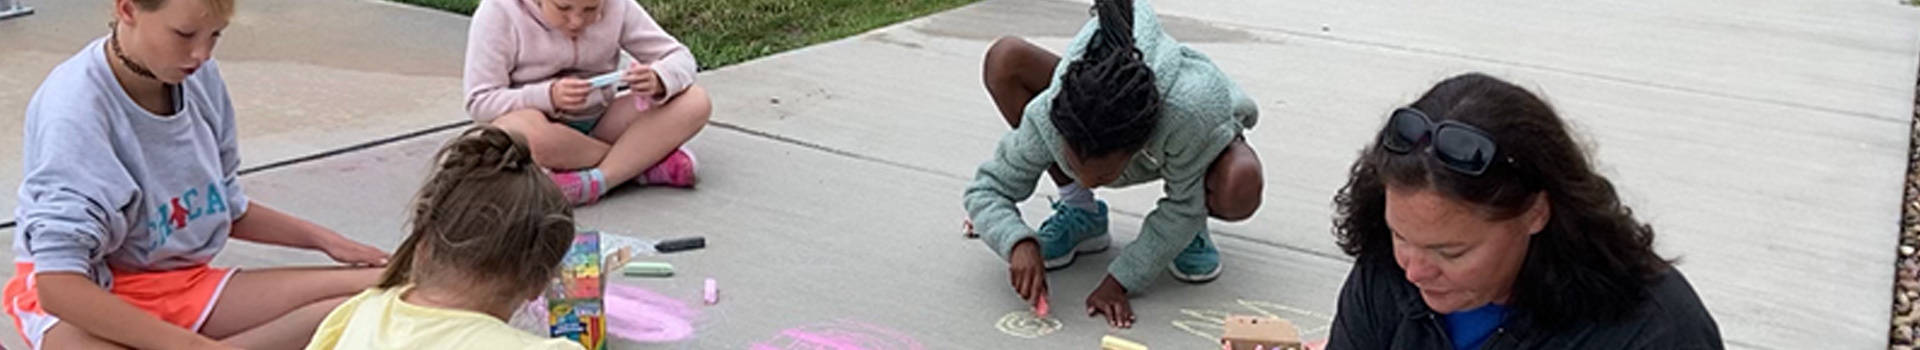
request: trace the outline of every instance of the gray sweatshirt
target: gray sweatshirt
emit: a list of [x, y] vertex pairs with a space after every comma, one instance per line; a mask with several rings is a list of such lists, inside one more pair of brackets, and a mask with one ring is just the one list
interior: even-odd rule
[[107, 61], [102, 38], [94, 41], [51, 72], [29, 102], [25, 118], [23, 182], [18, 191], [17, 227], [13, 250], [18, 262], [32, 262], [35, 273], [52, 271], [84, 273], [103, 286], [110, 286], [112, 271], [162, 271], [208, 263], [227, 241], [231, 223], [247, 210], [247, 199], [236, 181], [239, 164], [234, 113], [218, 64], [211, 60], [174, 89], [177, 112], [168, 116], [155, 115], [137, 106], [117, 82]]

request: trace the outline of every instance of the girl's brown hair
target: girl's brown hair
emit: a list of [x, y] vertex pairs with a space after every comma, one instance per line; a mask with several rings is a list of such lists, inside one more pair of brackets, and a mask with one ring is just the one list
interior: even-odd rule
[[407, 238], [401, 243], [377, 287], [383, 288], [443, 281], [474, 284], [475, 294], [501, 297], [504, 302], [529, 297], [552, 279], [575, 234], [571, 206], [539, 166], [534, 163], [526, 142], [521, 136], [492, 126], [477, 126], [466, 131], [443, 147], [435, 157], [436, 167], [414, 200]]

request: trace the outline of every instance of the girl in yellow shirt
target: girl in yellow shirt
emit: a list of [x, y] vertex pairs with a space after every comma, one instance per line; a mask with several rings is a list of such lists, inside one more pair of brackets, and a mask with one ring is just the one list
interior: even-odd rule
[[495, 127], [481, 126], [467, 131], [444, 147], [435, 158], [438, 166], [414, 201], [409, 235], [401, 244], [378, 284], [342, 304], [323, 321], [307, 349], [583, 349], [577, 342], [532, 334], [509, 326], [506, 322], [516, 308], [539, 295], [557, 273], [559, 264], [572, 242], [575, 230], [570, 204], [534, 161], [524, 138]]

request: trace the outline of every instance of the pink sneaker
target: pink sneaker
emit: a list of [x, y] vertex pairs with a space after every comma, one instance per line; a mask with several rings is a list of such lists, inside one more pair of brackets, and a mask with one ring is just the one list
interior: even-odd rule
[[569, 202], [575, 205], [586, 205], [595, 203], [606, 192], [604, 186], [604, 178], [601, 172], [596, 168], [584, 170], [556, 172], [549, 170], [548, 173], [553, 182], [560, 188], [563, 194]]
[[684, 147], [680, 147], [651, 168], [648, 169], [635, 181], [643, 185], [654, 185], [687, 188], [693, 188], [696, 182], [695, 169], [698, 161], [691, 152]]

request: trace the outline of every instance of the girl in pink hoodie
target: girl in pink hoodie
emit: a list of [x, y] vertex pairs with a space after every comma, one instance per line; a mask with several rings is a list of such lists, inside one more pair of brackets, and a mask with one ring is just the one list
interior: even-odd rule
[[[641, 184], [691, 187], [694, 182], [694, 158], [682, 145], [705, 126], [711, 111], [711, 99], [694, 81], [698, 64], [687, 48], [667, 33], [633, 0], [484, 0], [477, 9], [471, 21], [464, 77], [467, 111], [476, 122], [490, 124], [525, 135], [537, 164], [550, 169], [553, 179], [573, 204], [592, 204], [614, 186], [631, 180]], [[590, 83], [588, 79], [619, 70], [619, 50], [624, 50], [638, 61], [625, 68], [617, 82], [604, 86]], [[626, 85], [627, 92], [616, 94], [616, 86]]]

